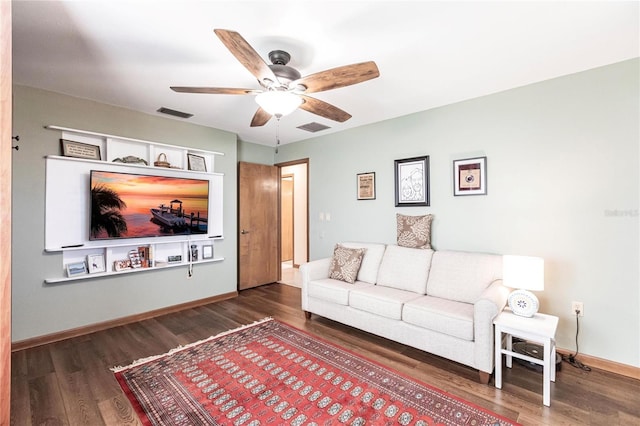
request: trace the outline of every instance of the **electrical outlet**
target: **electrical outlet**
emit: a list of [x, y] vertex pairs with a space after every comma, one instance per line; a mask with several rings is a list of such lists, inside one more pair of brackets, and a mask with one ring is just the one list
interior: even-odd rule
[[584, 316], [584, 309], [583, 302], [579, 302], [573, 301], [571, 307], [571, 313], [572, 315], [576, 315], [576, 311], [579, 311], [579, 316], [582, 317]]

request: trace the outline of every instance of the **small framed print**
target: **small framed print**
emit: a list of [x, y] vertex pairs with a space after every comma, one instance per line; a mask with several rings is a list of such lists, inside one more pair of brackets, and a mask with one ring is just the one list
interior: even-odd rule
[[96, 273], [105, 272], [105, 260], [103, 254], [91, 254], [87, 256], [88, 273]]
[[131, 260], [129, 259], [121, 259], [123, 260], [118, 260], [114, 261], [114, 270], [118, 272], [121, 271], [131, 269]]
[[81, 275], [87, 274], [87, 268], [86, 264], [83, 260], [82, 262], [77, 262], [66, 264], [66, 268], [67, 276], [69, 277], [73, 277]]
[[209, 259], [213, 258], [213, 245], [203, 245], [202, 248], [202, 258], [205, 259]]
[[63, 156], [96, 160], [101, 160], [100, 146], [62, 139], [60, 139], [62, 151]]
[[137, 268], [141, 268], [142, 266], [140, 255], [138, 251], [139, 250], [130, 250], [128, 254], [131, 265], [131, 267], [135, 269]]
[[399, 160], [395, 160], [395, 207], [418, 206], [430, 206], [429, 183], [429, 156], [422, 156]]
[[357, 200], [373, 200], [376, 198], [375, 187], [375, 172], [369, 172], [365, 173], [357, 174]]
[[476, 158], [462, 159], [453, 161], [454, 185], [454, 196], [475, 195], [487, 195], [487, 182], [486, 169], [487, 157], [478, 157]]
[[198, 155], [192, 154], [187, 154], [188, 160], [188, 169], [190, 170], [197, 171], [206, 172], [206, 162], [204, 157]]

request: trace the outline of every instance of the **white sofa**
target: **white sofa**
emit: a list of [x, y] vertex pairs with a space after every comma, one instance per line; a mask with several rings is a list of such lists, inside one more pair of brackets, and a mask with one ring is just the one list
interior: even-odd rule
[[353, 284], [329, 278], [331, 257], [305, 263], [300, 268], [302, 280], [302, 307], [308, 320], [313, 313], [466, 365], [479, 370], [480, 382], [487, 384], [494, 367], [494, 345], [493, 320], [506, 304], [508, 289], [502, 285], [502, 255], [453, 251], [437, 251], [371, 243], [342, 243], [344, 247], [366, 249], [356, 280]]

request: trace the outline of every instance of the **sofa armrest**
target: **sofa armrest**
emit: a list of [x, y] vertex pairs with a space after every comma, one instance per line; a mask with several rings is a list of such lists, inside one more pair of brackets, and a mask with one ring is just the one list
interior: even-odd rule
[[308, 262], [304, 264], [300, 267], [301, 278], [303, 283], [314, 280], [328, 278], [331, 259], [330, 257], [320, 259]]
[[510, 290], [502, 284], [502, 280], [496, 280], [488, 287], [484, 291], [480, 297], [474, 304], [474, 339], [476, 344], [475, 355], [475, 360], [479, 370], [489, 373], [493, 371], [494, 358], [493, 354], [494, 346], [494, 337], [493, 320], [505, 307], [507, 299]]
[[308, 262], [300, 266], [301, 284], [302, 285], [301, 292], [301, 305], [303, 310], [307, 312], [308, 288], [308, 282], [315, 280], [329, 278], [329, 271], [331, 258], [324, 258]]

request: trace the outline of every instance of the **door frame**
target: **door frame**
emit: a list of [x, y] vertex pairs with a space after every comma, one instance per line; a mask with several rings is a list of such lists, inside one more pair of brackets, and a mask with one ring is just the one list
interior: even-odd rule
[[[309, 169], [310, 165], [309, 158], [300, 159], [273, 164], [279, 169], [279, 181], [280, 183], [283, 176], [282, 167], [293, 166], [302, 164], [306, 165], [306, 201], [307, 213], [305, 219], [307, 223], [306, 232], [306, 258], [309, 262], [309, 219], [310, 215], [309, 208]], [[278, 224], [278, 232], [279, 250], [281, 250], [281, 224], [280, 217], [279, 215]], [[281, 193], [279, 187], [278, 194], [278, 206], [281, 202]], [[295, 250], [294, 252], [294, 266], [295, 264]], [[281, 265], [279, 269], [281, 270]], [[295, 237], [295, 230], [294, 235]]]
[[2, 71], [0, 82], [0, 150], [3, 154], [0, 158], [0, 221], [2, 225], [0, 229], [0, 375], [0, 425], [10, 424], [11, 380], [11, 298], [12, 277], [11, 272], [12, 204], [12, 163], [13, 149], [12, 118], [13, 114], [12, 93], [12, 2], [0, 1], [0, 67]]

